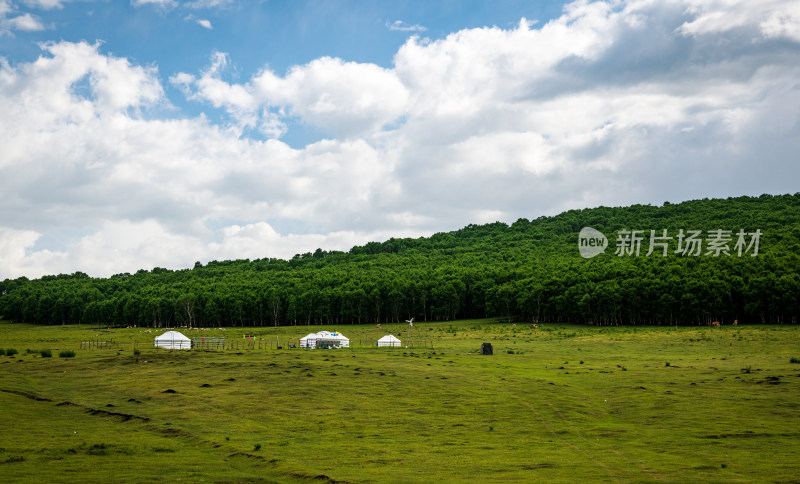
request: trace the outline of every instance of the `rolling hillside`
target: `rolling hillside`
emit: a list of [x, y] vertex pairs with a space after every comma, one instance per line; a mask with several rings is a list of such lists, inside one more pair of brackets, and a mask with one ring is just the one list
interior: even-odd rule
[[[747, 323], [798, 323], [800, 302], [800, 193], [789, 195], [697, 200], [659, 206], [602, 207], [568, 211], [553, 217], [471, 226], [426, 238], [396, 239], [353, 247], [348, 253], [319, 249], [287, 260], [271, 259], [199, 262], [191, 269], [173, 271], [159, 268], [95, 279], [81, 273], [0, 282], [0, 315], [12, 321], [42, 324], [85, 323], [118, 326], [254, 326], [337, 323], [394, 322], [413, 317], [420, 320], [496, 317], [522, 321], [606, 324], [707, 324], [713, 320]], [[609, 239], [605, 252], [589, 259], [582, 257], [577, 245], [582, 227], [591, 227]]]

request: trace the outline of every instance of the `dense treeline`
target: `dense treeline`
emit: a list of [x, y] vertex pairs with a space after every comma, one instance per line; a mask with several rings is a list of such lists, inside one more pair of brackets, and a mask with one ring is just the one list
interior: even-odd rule
[[[194, 268], [175, 271], [159, 268], [95, 279], [82, 273], [43, 277], [34, 281], [22, 278], [0, 282], [0, 315], [13, 321], [44, 324], [83, 323], [124, 326], [240, 326], [395, 322], [414, 317], [418, 320], [446, 320], [458, 318], [498, 317], [535, 322], [565, 321], [592, 324], [706, 324], [710, 321], [757, 323], [798, 323], [800, 302], [800, 194], [691, 201], [678, 204], [573, 210], [554, 216], [505, 224], [471, 225], [457, 231], [414, 239], [394, 239], [352, 248], [348, 253], [317, 251], [296, 256], [290, 260], [270, 259], [196, 263]], [[588, 225], [608, 236], [609, 246], [605, 253], [586, 260], [578, 253], [578, 233]], [[701, 249], [696, 256], [676, 254], [689, 230], [700, 230]], [[642, 230], [641, 252], [618, 255], [628, 231]], [[711, 248], [714, 230], [731, 230], [718, 257]], [[667, 247], [667, 256], [659, 246], [647, 256], [652, 230]]]

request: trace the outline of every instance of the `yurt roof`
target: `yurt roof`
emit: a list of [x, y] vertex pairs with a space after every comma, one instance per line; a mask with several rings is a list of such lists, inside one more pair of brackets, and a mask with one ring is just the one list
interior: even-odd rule
[[189, 338], [177, 331], [168, 331], [164, 333], [155, 337], [155, 339], [160, 340], [189, 340]]

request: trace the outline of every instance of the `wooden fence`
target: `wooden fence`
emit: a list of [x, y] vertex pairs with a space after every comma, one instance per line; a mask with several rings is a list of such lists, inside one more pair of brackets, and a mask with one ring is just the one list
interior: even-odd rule
[[[299, 339], [280, 340], [276, 339], [248, 339], [244, 340], [213, 337], [193, 338], [192, 349], [215, 350], [277, 350], [300, 349]], [[131, 343], [122, 343], [112, 340], [80, 340], [80, 350], [111, 349], [121, 350]], [[412, 339], [409, 345], [403, 342], [395, 347], [410, 348], [421, 348], [434, 349], [434, 339], [421, 337]], [[350, 348], [377, 348], [377, 339], [371, 338], [350, 339]], [[141, 343], [133, 340], [132, 345], [133, 349], [154, 347], [152, 341]]]
[[100, 341], [102, 340], [82, 340], [80, 343], [80, 349], [120, 349], [120, 344], [112, 340]]

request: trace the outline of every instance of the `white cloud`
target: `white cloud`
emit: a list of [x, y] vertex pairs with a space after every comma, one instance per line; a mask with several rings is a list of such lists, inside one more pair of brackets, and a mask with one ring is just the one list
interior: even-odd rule
[[0, 37], [4, 34], [12, 34], [13, 31], [27, 31], [29, 32], [46, 30], [46, 28], [39, 18], [31, 13], [23, 12], [19, 12], [13, 3], [7, 0], [0, 0]]
[[727, 32], [735, 29], [748, 28], [754, 28], [767, 38], [786, 37], [795, 41], [800, 41], [800, 5], [796, 2], [790, 2], [777, 0], [766, 0], [755, 2], [736, 0], [693, 0], [686, 10], [693, 15], [691, 20], [680, 26], [680, 31], [688, 35], [700, 35]]
[[185, 96], [190, 97], [192, 96], [191, 87], [192, 84], [195, 80], [195, 76], [185, 73], [179, 73], [169, 77], [169, 82], [183, 92]]
[[401, 231], [362, 233], [350, 231], [341, 231], [324, 234], [297, 234], [281, 235], [265, 222], [228, 226], [218, 232], [218, 242], [183, 234], [172, 233], [165, 227], [153, 219], [136, 222], [126, 220], [104, 223], [98, 231], [85, 236], [61, 250], [33, 250], [34, 243], [41, 235], [30, 231], [18, 231], [0, 228], [0, 260], [4, 261], [3, 277], [14, 278], [24, 275], [72, 273], [78, 270], [94, 275], [99, 274], [107, 276], [119, 273], [133, 273], [141, 269], [149, 270], [155, 267], [178, 269], [189, 267], [196, 261], [244, 259], [260, 259], [266, 255], [287, 259], [297, 254], [312, 252], [318, 248], [345, 251], [356, 245], [362, 245], [370, 241], [412, 234]]
[[[44, 44], [42, 57], [32, 62], [0, 63], [0, 166], [0, 277], [76, 271], [99, 275], [159, 266], [182, 267], [210, 259], [284, 257], [317, 248], [340, 249], [391, 236], [416, 236], [476, 223], [532, 218], [573, 208], [747, 194], [795, 192], [800, 170], [795, 158], [800, 146], [800, 48], [793, 36], [793, 2], [773, 2], [757, 9], [748, 2], [580, 2], [567, 6], [562, 16], [536, 28], [524, 18], [513, 28], [468, 29], [437, 40], [412, 37], [399, 49], [390, 68], [324, 56], [278, 74], [267, 67], [243, 80], [231, 80], [233, 58], [214, 52], [208, 66], [193, 73], [173, 73], [168, 80], [191, 101], [226, 110], [230, 120], [218, 126], [203, 115], [193, 119], [149, 119], [148, 112], [168, 105], [157, 69], [102, 53], [98, 44], [60, 42]], [[330, 137], [296, 150], [277, 139], [300, 123], [314, 126]], [[247, 138], [248, 128], [265, 134], [268, 140]]]
[[45, 27], [37, 17], [29, 13], [26, 13], [7, 19], [6, 24], [10, 29], [25, 31], [40, 31], [45, 29]]
[[146, 6], [151, 5], [156, 6], [162, 8], [167, 8], [167, 9], [176, 7], [179, 3], [175, 0], [131, 0], [131, 4], [136, 7]]
[[336, 137], [348, 137], [369, 135], [379, 130], [385, 125], [394, 121], [404, 114], [407, 105], [408, 91], [393, 72], [371, 64], [361, 64], [323, 56], [303, 66], [295, 66], [282, 78], [267, 70], [251, 81], [252, 91], [258, 99], [269, 105], [285, 107], [290, 113]]
[[210, 21], [206, 19], [199, 19], [195, 22], [199, 25], [206, 29], [210, 30], [214, 30]]
[[225, 7], [230, 5], [234, 3], [233, 0], [196, 0], [185, 3], [188, 8], [205, 9]]
[[[223, 80], [222, 75], [230, 62], [226, 53], [214, 53], [210, 65], [197, 80], [182, 72], [181, 79], [187, 80], [180, 85], [188, 88], [191, 83], [197, 91], [190, 94], [191, 98], [209, 102], [215, 107], [224, 107], [242, 126], [253, 126], [259, 124], [268, 131], [273, 131], [268, 127], [280, 124], [271, 108], [280, 108], [290, 116], [295, 116], [335, 137], [348, 138], [376, 133], [384, 126], [395, 121], [404, 114], [408, 97], [408, 91], [391, 71], [369, 64], [346, 62], [336, 58], [323, 57], [303, 66], [295, 66], [283, 78], [266, 69], [245, 84], [231, 84]], [[260, 113], [266, 114], [259, 120]]]
[[393, 31], [414, 32], [423, 32], [427, 30], [427, 28], [423, 26], [417, 24], [411, 25], [406, 23], [401, 20], [396, 20], [391, 23], [387, 22], [386, 25], [388, 29]]
[[28, 274], [37, 274], [41, 275], [49, 272], [50, 268], [45, 266], [35, 267], [33, 271], [29, 270], [27, 259], [26, 250], [33, 246], [36, 241], [41, 235], [33, 231], [27, 230], [19, 230], [2, 227], [0, 227], [0, 263], [2, 263], [3, 276], [8, 277], [17, 277]]
[[[9, 109], [0, 114], [0, 142], [5, 146], [0, 161], [0, 186], [6, 201], [0, 212], [0, 227], [15, 235], [7, 251], [21, 261], [3, 263], [0, 275], [68, 271], [66, 264], [97, 275], [124, 270], [113, 263], [153, 265], [228, 257], [225, 227], [267, 224], [265, 219], [300, 220], [310, 224], [319, 219], [338, 227], [379, 193], [390, 193], [383, 180], [391, 168], [367, 142], [320, 142], [299, 152], [277, 141], [258, 142], [238, 138], [238, 133], [210, 125], [205, 119], [156, 121], [143, 119], [135, 112], [153, 103], [165, 103], [155, 70], [131, 65], [127, 60], [101, 55], [97, 45], [64, 43], [43, 45], [46, 54], [33, 63], [0, 67], [0, 102]], [[362, 237], [375, 231], [333, 230], [341, 235], [282, 236], [283, 248], [261, 247], [282, 254], [296, 250], [297, 241], [340, 240], [367, 242]], [[34, 245], [38, 236], [75, 227], [90, 234], [66, 247], [41, 247]], [[152, 242], [148, 247], [135, 236], [129, 245], [122, 240], [126, 231], [141, 231]], [[186, 75], [173, 76], [174, 83], [188, 82]], [[238, 221], [219, 226], [218, 220]], [[315, 225], [328, 233], [325, 223]]]
[[23, 2], [26, 6], [34, 8], [40, 8], [45, 10], [58, 9], [63, 8], [63, 4], [70, 0], [24, 0]]

